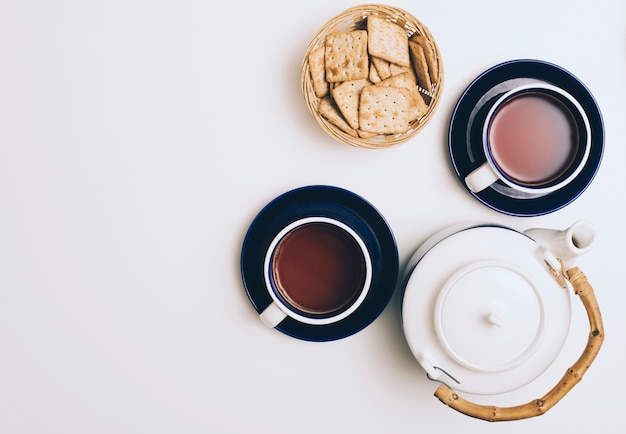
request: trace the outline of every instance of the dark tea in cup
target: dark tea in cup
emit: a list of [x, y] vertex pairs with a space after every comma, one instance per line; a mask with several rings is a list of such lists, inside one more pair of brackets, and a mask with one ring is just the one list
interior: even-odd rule
[[308, 217], [290, 224], [275, 237], [267, 251], [265, 263], [265, 281], [274, 303], [261, 316], [265, 323], [272, 326], [287, 316], [308, 324], [328, 324], [339, 321], [354, 312], [363, 301], [368, 292], [372, 276], [371, 260], [366, 245], [356, 232], [347, 225], [339, 221], [325, 217]]
[[365, 260], [362, 250], [354, 238], [343, 229], [335, 225], [323, 222], [313, 222], [295, 228], [280, 241], [275, 250], [272, 262], [274, 281], [277, 291], [286, 302], [301, 311], [313, 315], [323, 315], [337, 312], [354, 302], [362, 290], [365, 279]]

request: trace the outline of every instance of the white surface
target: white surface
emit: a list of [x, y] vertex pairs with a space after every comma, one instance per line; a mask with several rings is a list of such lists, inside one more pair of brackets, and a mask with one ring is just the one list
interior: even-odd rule
[[[194, 0], [1, 1], [0, 6], [0, 399], [0, 432], [9, 434], [321, 432], [404, 432], [527, 433], [537, 429], [576, 433], [590, 432], [601, 424], [604, 434], [626, 432], [620, 392], [626, 388], [626, 379], [620, 374], [626, 354], [626, 293], [622, 285], [626, 210], [624, 184], [626, 125], [626, 1], [570, 1], [394, 2], [423, 20], [437, 40], [445, 63], [445, 90], [438, 112], [425, 130], [408, 143], [383, 151], [356, 149], [332, 140], [312, 119], [300, 94], [300, 64], [309, 40], [328, 19], [357, 2], [330, 0], [311, 2], [210, 2]], [[535, 226], [564, 227], [583, 217], [598, 228], [597, 244], [579, 263], [597, 291], [607, 335], [604, 347], [581, 383], [546, 415], [522, 422], [491, 424], [461, 416], [432, 397], [435, 388], [411, 355], [402, 336], [395, 302], [369, 328], [344, 340], [322, 344], [297, 341], [264, 326], [244, 294], [239, 273], [239, 252], [245, 231], [260, 208], [277, 195], [292, 188], [317, 182], [345, 187], [368, 199], [383, 213], [396, 235], [402, 264], [419, 243], [444, 226], [464, 219], [494, 221], [521, 230]], [[453, 174], [446, 151], [447, 124], [459, 94], [476, 75], [495, 64], [515, 58], [535, 58], [559, 64], [577, 75], [596, 96], [606, 123], [606, 149], [602, 166], [591, 187], [575, 202], [557, 213], [535, 218], [513, 218], [491, 211], [470, 196]], [[588, 330], [580, 304], [575, 329], [583, 346]]]

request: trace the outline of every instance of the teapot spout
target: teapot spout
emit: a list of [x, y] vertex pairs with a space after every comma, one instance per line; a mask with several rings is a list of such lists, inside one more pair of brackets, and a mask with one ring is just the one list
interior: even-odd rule
[[595, 230], [591, 224], [585, 220], [578, 220], [566, 229], [560, 230], [539, 228], [529, 229], [523, 233], [533, 239], [545, 249], [564, 262], [565, 268], [571, 268], [574, 264], [576, 258], [590, 250], [595, 240]]

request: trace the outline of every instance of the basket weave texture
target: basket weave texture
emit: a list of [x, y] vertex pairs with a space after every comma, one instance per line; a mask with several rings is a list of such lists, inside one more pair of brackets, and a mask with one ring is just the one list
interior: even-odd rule
[[[348, 145], [364, 148], [375, 149], [388, 148], [407, 141], [423, 129], [433, 116], [441, 98], [444, 80], [444, 70], [441, 56], [438, 46], [428, 29], [416, 18], [409, 13], [396, 7], [377, 4], [366, 4], [353, 7], [346, 10], [333, 18], [324, 25], [311, 41], [306, 51], [301, 70], [301, 87], [307, 106], [321, 127], [334, 138]], [[432, 44], [438, 66], [438, 77], [437, 84], [433, 85], [433, 89], [419, 89], [428, 105], [428, 110], [419, 118], [410, 123], [408, 131], [402, 134], [388, 135], [380, 135], [368, 138], [355, 138], [342, 131], [319, 114], [318, 109], [321, 99], [316, 96], [313, 88], [308, 59], [310, 53], [315, 49], [324, 45], [326, 35], [360, 29], [366, 29], [366, 23], [368, 15], [378, 15], [398, 24], [406, 30], [409, 37], [416, 34], [425, 36]]]

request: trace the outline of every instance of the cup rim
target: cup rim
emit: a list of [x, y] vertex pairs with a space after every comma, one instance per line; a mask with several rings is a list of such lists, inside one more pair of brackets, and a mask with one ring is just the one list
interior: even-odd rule
[[[263, 264], [263, 270], [265, 287], [272, 300], [280, 309], [286, 315], [293, 319], [302, 323], [313, 325], [325, 325], [335, 323], [348, 317], [356, 311], [366, 298], [371, 288], [373, 275], [373, 268], [372, 259], [368, 248], [364, 241], [353, 228], [341, 221], [329, 217], [321, 216], [309, 216], [294, 221], [283, 228], [273, 238], [266, 251]], [[298, 312], [293, 308], [287, 305], [276, 293], [273, 287], [270, 267], [275, 250], [282, 239], [293, 230], [310, 223], [328, 223], [340, 228], [349, 234], [356, 242], [359, 247], [364, 259], [365, 265], [365, 279], [358, 296], [348, 307], [336, 314], [331, 316], [317, 317], [306, 316]]]
[[[482, 133], [482, 148], [487, 162], [497, 175], [500, 180], [510, 187], [518, 191], [534, 195], [543, 195], [551, 193], [560, 189], [572, 182], [581, 172], [585, 166], [590, 155], [591, 143], [591, 128], [589, 119], [584, 108], [576, 98], [563, 88], [547, 83], [527, 83], [510, 89], [498, 97], [489, 109], [483, 122]], [[493, 117], [501, 106], [512, 98], [519, 94], [534, 90], [543, 91], [550, 91], [559, 95], [567, 100], [577, 111], [583, 124], [585, 135], [585, 139], [584, 143], [578, 143], [584, 145], [584, 152], [578, 164], [571, 173], [559, 182], [545, 186], [530, 186], [521, 184], [516, 182], [500, 169], [494, 160], [489, 150], [488, 137], [489, 131]], [[580, 123], [576, 121], [576, 125], [580, 128]]]

